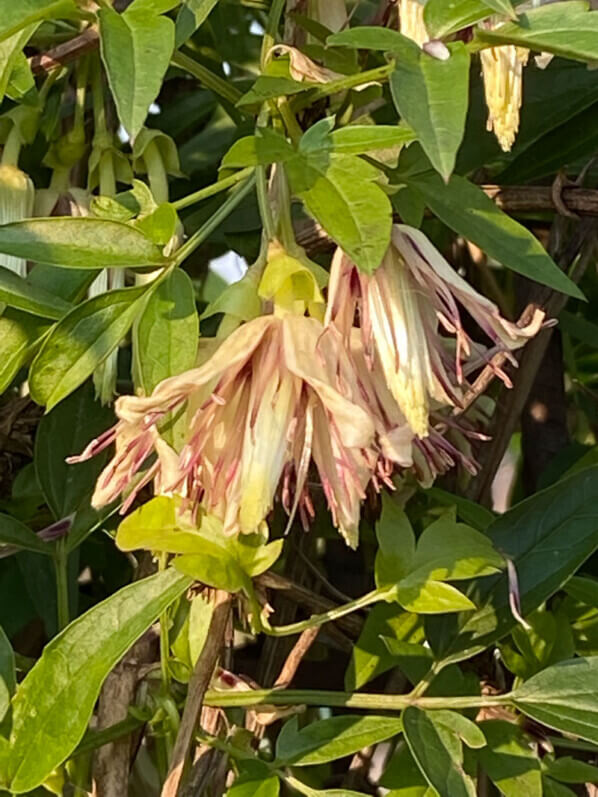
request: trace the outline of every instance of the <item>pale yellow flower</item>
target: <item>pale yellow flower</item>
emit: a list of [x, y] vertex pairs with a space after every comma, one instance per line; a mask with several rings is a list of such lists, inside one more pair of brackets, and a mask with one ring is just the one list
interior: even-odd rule
[[[33, 184], [28, 175], [16, 166], [9, 164], [0, 164], [0, 225], [23, 220], [32, 216], [34, 203], [35, 192]], [[26, 277], [26, 263], [24, 259], [0, 253], [0, 266], [7, 268], [21, 276]]]
[[529, 53], [527, 49], [511, 45], [503, 45], [482, 50], [480, 54], [485, 94], [488, 111], [487, 130], [493, 131], [503, 151], [509, 152], [514, 144], [519, 127], [523, 85], [523, 68], [528, 61]]
[[421, 47], [429, 39], [424, 20], [424, 2], [419, 0], [399, 0], [398, 4], [399, 20], [399, 29], [402, 34], [415, 42]]
[[[346, 337], [351, 334], [356, 314], [359, 320], [365, 358], [372, 372], [379, 368], [384, 375], [386, 386], [415, 436], [423, 440], [431, 433], [430, 412], [443, 406], [459, 406], [466, 374], [488, 361], [496, 351], [517, 349], [536, 333], [542, 325], [543, 313], [538, 310], [529, 326], [521, 328], [503, 318], [495, 304], [483, 297], [461, 278], [420, 231], [405, 225], [394, 225], [392, 243], [380, 267], [371, 276], [360, 272], [339, 249], [334, 256], [331, 274], [326, 323], [335, 325]], [[492, 343], [490, 348], [473, 342], [463, 327], [459, 305], [469, 313]], [[454, 337], [453, 353], [447, 336]]]
[[[308, 466], [313, 457], [335, 523], [349, 544], [357, 545], [360, 505], [379, 458], [374, 446], [374, 422], [362, 405], [351, 399], [358, 389], [355, 373], [339, 336], [312, 318], [289, 314], [259, 317], [237, 328], [202, 366], [161, 382], [150, 397], [125, 396], [115, 402], [118, 424], [71, 461], [83, 461], [115, 441], [117, 453], [99, 478], [92, 502], [97, 508], [117, 498], [133, 481], [152, 452], [158, 457], [130, 492], [124, 510], [129, 506], [142, 485], [157, 478], [160, 490], [181, 494], [192, 507], [201, 507], [222, 520], [227, 533], [253, 533], [271, 510], [280, 485], [284, 507], [292, 517], [297, 509], [306, 524], [314, 511], [306, 484]], [[187, 403], [188, 441], [178, 456], [160, 437], [156, 426], [165, 415]]]

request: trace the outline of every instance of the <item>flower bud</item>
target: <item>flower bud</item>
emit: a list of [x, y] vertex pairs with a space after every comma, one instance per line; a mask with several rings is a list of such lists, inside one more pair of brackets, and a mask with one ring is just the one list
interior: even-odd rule
[[[32, 181], [23, 171], [16, 166], [5, 164], [0, 164], [0, 224], [5, 224], [29, 218], [33, 212], [34, 199], [35, 193]], [[5, 254], [0, 253], [0, 264], [22, 276], [26, 276], [26, 260]]]

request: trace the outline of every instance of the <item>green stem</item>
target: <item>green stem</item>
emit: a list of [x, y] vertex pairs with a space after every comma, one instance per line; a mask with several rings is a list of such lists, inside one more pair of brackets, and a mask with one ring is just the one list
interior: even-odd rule
[[255, 179], [250, 177], [245, 183], [233, 190], [233, 191], [211, 218], [202, 225], [177, 251], [174, 256], [174, 261], [175, 265], [179, 265], [199, 246], [208, 238], [211, 234], [228, 216], [240, 203], [255, 186]]
[[388, 64], [332, 81], [328, 82], [312, 92], [307, 92], [299, 97], [292, 104], [293, 111], [297, 111], [317, 101], [339, 92], [354, 88], [367, 82], [384, 80], [395, 70], [395, 62], [391, 60]]
[[94, 137], [99, 138], [107, 136], [106, 109], [102, 76], [102, 68], [99, 56], [96, 56], [93, 61], [91, 73], [92, 96], [93, 102], [94, 128]]
[[287, 251], [292, 252], [297, 249], [291, 213], [291, 200], [287, 178], [283, 169], [280, 166], [275, 174], [278, 197], [278, 227], [280, 239]]
[[276, 227], [270, 203], [270, 199], [266, 174], [266, 167], [259, 164], [256, 168], [256, 189], [258, 205], [264, 233], [269, 243], [274, 238], [276, 233]]
[[317, 627], [340, 618], [355, 611], [365, 608], [374, 603], [390, 598], [393, 593], [393, 588], [375, 589], [359, 598], [320, 614], [313, 615], [306, 620], [282, 626], [271, 626], [263, 621], [265, 633], [272, 636], [285, 636], [302, 632], [308, 629]]
[[116, 193], [116, 180], [112, 153], [111, 149], [105, 149], [100, 156], [99, 169], [99, 191], [102, 196], [114, 196]]
[[411, 698], [418, 698], [424, 695], [427, 690], [436, 676], [441, 671], [442, 667], [441, 662], [434, 662], [424, 677], [414, 688], [410, 694]]
[[61, 539], [56, 542], [55, 554], [53, 558], [55, 570], [57, 601], [57, 612], [58, 630], [60, 631], [66, 627], [70, 621], [68, 578], [68, 554], [66, 548], [66, 539]]
[[254, 173], [254, 166], [249, 166], [234, 173], [234, 174], [220, 180], [204, 188], [172, 202], [172, 206], [177, 210], [183, 209], [221, 192], [233, 186], [249, 177]]
[[[164, 693], [168, 695], [170, 691], [171, 680], [168, 660], [169, 660], [170, 645], [169, 640], [169, 622], [168, 611], [167, 609], [159, 616], [160, 636], [160, 659], [162, 682], [162, 686]], [[162, 553], [159, 557], [159, 571], [166, 570], [168, 558], [168, 553]]]
[[511, 702], [511, 694], [492, 696], [434, 697], [413, 698], [409, 695], [395, 695], [368, 693], [354, 693], [335, 691], [305, 690], [297, 689], [289, 690], [273, 688], [240, 692], [211, 690], [206, 693], [203, 705], [226, 708], [241, 706], [278, 705], [301, 705], [351, 708], [368, 710], [401, 711], [410, 706], [431, 710], [438, 709], [465, 709], [505, 705]]
[[154, 198], [157, 204], [168, 202], [169, 192], [168, 178], [163, 159], [161, 155], [155, 140], [151, 140], [147, 145], [143, 153], [143, 157], [147, 172], [149, 185]]
[[233, 105], [241, 98], [242, 93], [228, 82], [214, 73], [202, 64], [181, 52], [176, 52], [171, 59], [172, 64], [188, 72], [198, 79], [203, 85]]
[[280, 22], [281, 16], [286, 4], [286, 0], [272, 0], [272, 2], [263, 38], [260, 59], [261, 70], [263, 71], [266, 63], [266, 58], [270, 50], [274, 45], [276, 41], [276, 36]]
[[278, 102], [278, 109], [283, 120], [288, 134], [293, 143], [297, 145], [303, 134], [303, 131], [300, 126], [286, 97], [281, 97]]
[[49, 188], [59, 193], [66, 192], [68, 189], [70, 182], [69, 178], [70, 174], [70, 169], [67, 165], [63, 167], [56, 167], [53, 171], [50, 181]]
[[73, 129], [83, 140], [85, 136], [84, 127], [85, 104], [89, 70], [89, 59], [83, 56], [78, 63], [77, 68], [77, 73], [76, 96], [73, 126]]
[[73, 753], [73, 755], [78, 755], [90, 752], [118, 739], [128, 735], [142, 726], [148, 720], [137, 717], [129, 716], [121, 721], [101, 730], [89, 730]]
[[22, 144], [21, 137], [17, 126], [13, 124], [7, 136], [7, 138], [2, 151], [1, 163], [4, 165], [18, 166], [18, 161]]

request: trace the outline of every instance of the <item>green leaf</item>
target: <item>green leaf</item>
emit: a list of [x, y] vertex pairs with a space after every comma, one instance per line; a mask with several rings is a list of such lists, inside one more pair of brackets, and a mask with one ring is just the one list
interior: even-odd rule
[[[487, 532], [496, 549], [512, 560], [516, 568], [523, 616], [529, 615], [560, 588], [598, 546], [598, 510], [595, 499], [598, 488], [598, 468], [592, 468], [572, 476], [518, 504], [495, 520]], [[475, 612], [427, 623], [430, 645], [444, 662], [457, 661], [470, 657], [508, 634], [517, 624], [509, 605], [509, 593], [507, 573], [474, 581], [467, 593], [480, 608]]]
[[241, 534], [232, 541], [232, 546], [239, 562], [244, 571], [251, 577], [257, 576], [269, 569], [275, 563], [282, 553], [284, 540], [280, 539], [266, 544], [261, 534]]
[[566, 783], [598, 783], [598, 767], [583, 761], [577, 760], [570, 756], [566, 756], [555, 760], [544, 758], [546, 774], [555, 780]]
[[583, 0], [569, 0], [528, 11], [519, 17], [518, 21], [504, 24], [492, 29], [479, 28], [476, 32], [476, 40], [491, 45], [510, 43], [533, 50], [550, 52], [566, 58], [592, 62], [598, 60], [598, 13], [590, 12], [588, 3]]
[[3, 2], [0, 24], [0, 41], [4, 40], [31, 24], [46, 19], [57, 19], [77, 16], [77, 7], [72, 0], [20, 0], [19, 3], [12, 4], [7, 2]]
[[284, 162], [295, 156], [295, 150], [285, 137], [270, 128], [257, 128], [255, 135], [243, 137], [235, 142], [225, 155], [221, 163], [220, 169], [243, 168], [248, 166], [265, 165], [276, 162]]
[[435, 789], [441, 797], [476, 797], [475, 785], [463, 769], [463, 752], [460, 740], [450, 729], [434, 720], [434, 712], [426, 712], [414, 707], [408, 707], [403, 713], [403, 730], [406, 741], [416, 762], [429, 785]]
[[282, 547], [282, 540], [276, 541], [265, 545], [258, 534], [237, 539], [224, 534], [221, 522], [204, 514], [198, 530], [179, 512], [178, 501], [161, 495], [148, 502], [132, 513], [120, 524], [115, 541], [121, 550], [130, 551], [142, 548], [154, 551], [182, 554], [173, 563], [178, 570], [210, 586], [233, 592], [250, 588], [249, 578], [265, 571], [279, 557]]
[[25, 45], [37, 27], [37, 22], [15, 33], [8, 38], [0, 39], [0, 102], [3, 100], [8, 88], [15, 67], [22, 55], [22, 49]]
[[188, 635], [188, 639], [190, 662], [194, 667], [205, 645], [208, 635], [211, 621], [214, 609], [214, 604], [208, 601], [201, 595], [195, 595], [191, 601], [189, 613]]
[[264, 762], [257, 760], [246, 760], [239, 762], [239, 770], [238, 775], [233, 784], [227, 791], [225, 797], [278, 797], [280, 790], [280, 782], [276, 774], [272, 773], [267, 765]]
[[307, 210], [322, 226], [334, 241], [340, 246], [363, 272], [372, 273], [379, 265], [389, 245], [392, 220], [392, 211], [389, 199], [380, 187], [373, 182], [380, 176], [378, 170], [358, 157], [347, 155], [324, 155], [306, 156], [299, 154], [285, 164], [293, 193], [301, 198]]
[[442, 614], [452, 612], [468, 611], [476, 609], [476, 605], [465, 595], [453, 586], [447, 583], [431, 580], [420, 583], [413, 583], [411, 579], [404, 586], [402, 581], [397, 586], [397, 595], [396, 600], [407, 610], [419, 614]]
[[9, 790], [16, 793], [26, 792], [40, 785], [49, 774], [69, 756], [83, 736], [105, 677], [130, 646], [189, 585], [190, 580], [169, 569], [148, 578], [132, 583], [97, 605], [73, 622], [47, 645], [41, 657], [20, 685], [14, 700], [7, 783]]
[[[8, 386], [19, 370], [31, 357], [50, 327], [49, 323], [38, 318], [12, 308], [7, 308], [0, 318], [0, 393]], [[93, 279], [95, 272], [91, 270], [65, 269], [57, 269], [50, 266], [38, 265], [33, 268], [28, 277], [29, 282], [43, 288], [50, 287], [54, 293], [67, 301], [77, 301]]]
[[2, 626], [0, 626], [0, 723], [2, 722], [10, 706], [10, 700], [16, 689], [16, 673], [14, 652], [9, 640]]
[[88, 498], [107, 459], [108, 450], [80, 464], [66, 464], [66, 457], [81, 453], [89, 441], [105, 430], [115, 420], [112, 411], [94, 400], [93, 386], [88, 381], [41, 419], [36, 434], [34, 457], [37, 479], [55, 519], [64, 518], [78, 510], [84, 500]]
[[9, 269], [0, 266], [0, 301], [9, 306], [14, 307], [43, 318], [59, 319], [73, 308], [71, 304], [37, 286], [32, 284]]
[[132, 226], [112, 220], [84, 217], [55, 217], [51, 218], [30, 219], [0, 226], [0, 252], [33, 261], [65, 268], [97, 269], [107, 267], [161, 266], [167, 262], [160, 250], [142, 233]]
[[361, 154], [381, 149], [396, 147], [414, 141], [416, 137], [414, 131], [403, 125], [349, 125], [332, 131], [330, 135], [331, 148], [334, 152], [342, 154]]
[[[386, 797], [431, 797], [430, 788], [414, 759], [409, 747], [405, 744], [400, 744], [380, 780], [380, 785], [386, 789], [392, 789]], [[434, 797], [438, 793], [433, 789]]]
[[577, 794], [573, 790], [548, 777], [544, 776], [542, 777], [543, 797], [573, 797]]
[[559, 268], [531, 232], [499, 209], [493, 201], [477, 186], [460, 176], [454, 175], [446, 185], [437, 174], [420, 174], [407, 178], [408, 184], [418, 192], [435, 215], [449, 227], [476, 244], [491, 257], [497, 260], [506, 267], [531, 279], [551, 287], [569, 296], [583, 298], [581, 291]]
[[45, 340], [30, 368], [30, 390], [32, 398], [38, 403], [46, 406], [48, 411], [82, 384], [119, 343], [126, 334], [140, 310], [143, 297], [152, 286], [144, 286], [114, 290], [91, 298], [79, 305], [59, 322]]
[[[187, 274], [180, 269], [176, 269], [158, 287], [151, 295], [133, 328], [133, 352], [135, 381], [148, 396], [161, 380], [193, 368], [196, 360], [199, 334], [199, 321], [196, 308], [193, 284]], [[184, 411], [174, 416], [168, 415], [160, 425], [160, 433], [172, 447], [178, 450], [187, 429], [187, 419]]]
[[481, 728], [474, 722], [458, 712], [447, 710], [436, 710], [431, 713], [433, 721], [436, 725], [447, 729], [456, 735], [466, 745], [472, 749], [479, 749], [485, 747], [486, 743], [486, 738]]
[[302, 766], [321, 764], [350, 755], [366, 747], [386, 740], [400, 733], [402, 729], [402, 720], [395, 717], [344, 715], [309, 723], [303, 728], [299, 730], [297, 717], [291, 718], [284, 726], [278, 737], [276, 747], [276, 758], [280, 763]]
[[371, 680], [397, 665], [397, 658], [388, 648], [383, 639], [389, 637], [409, 643], [421, 643], [424, 638], [422, 623], [416, 615], [406, 612], [397, 604], [380, 602], [375, 605], [367, 616], [359, 638], [353, 646], [349, 665], [345, 675], [345, 691], [355, 691]]
[[244, 94], [236, 103], [237, 107], [244, 108], [250, 110], [254, 107], [259, 108], [265, 101], [283, 96], [291, 95], [307, 91], [317, 85], [306, 82], [301, 82], [293, 80], [287, 77], [283, 77], [267, 75], [261, 75], [255, 82], [249, 91]]
[[424, 21], [430, 38], [442, 38], [471, 25], [491, 15], [490, 4], [480, 0], [428, 0], [424, 9]]
[[594, 140], [591, 134], [598, 123], [598, 105], [594, 102], [592, 105], [542, 136], [533, 145], [533, 158], [530, 157], [530, 150], [526, 149], [511, 162], [507, 169], [500, 173], [500, 181], [509, 184], [525, 184], [555, 173], [564, 168], [574, 165], [582, 159], [589, 158], [594, 151]]
[[201, 26], [219, 0], [185, 0], [178, 13], [176, 21], [175, 46], [177, 49]]
[[504, 797], [542, 797], [542, 784], [539, 760], [530, 745], [530, 739], [519, 726], [504, 720], [488, 720], [480, 724], [487, 741], [487, 746], [478, 752], [478, 759], [482, 768]]
[[466, 523], [479, 531], [485, 531], [495, 518], [495, 514], [490, 510], [483, 506], [458, 495], [449, 492], [438, 487], [432, 487], [426, 491], [426, 495], [430, 496], [432, 500], [448, 507], [454, 506], [459, 517]]
[[149, 107], [158, 95], [164, 75], [169, 65], [175, 42], [175, 25], [168, 17], [156, 15], [141, 8], [136, 9], [132, 7], [119, 14], [112, 8], [103, 6], [98, 12], [101, 40], [101, 53], [120, 121], [131, 138], [135, 138], [144, 124]]
[[159, 245], [164, 246], [169, 243], [175, 234], [179, 223], [178, 217], [173, 205], [167, 202], [163, 202], [156, 207], [151, 213], [135, 220], [135, 227], [140, 230], [155, 243]]
[[484, 4], [497, 13], [508, 17], [511, 19], [517, 19], [517, 17], [512, 4], [510, 0], [483, 0]]
[[565, 733], [571, 733], [598, 745], [598, 656], [574, 659], [559, 663], [539, 672], [512, 693], [512, 701], [523, 713], [540, 723]]
[[420, 50], [415, 59], [400, 59], [390, 79], [391, 90], [394, 102], [401, 116], [413, 129], [422, 147], [434, 167], [447, 182], [455, 166], [456, 156], [464, 134], [468, 103], [469, 69], [470, 60], [468, 51], [462, 41], [449, 44], [450, 58], [441, 61]]
[[586, 604], [592, 607], [598, 608], [598, 580], [586, 577], [578, 576], [573, 576], [564, 586], [564, 590], [572, 597], [576, 600]]
[[411, 56], [417, 53], [418, 47], [409, 38], [390, 28], [379, 26], [362, 26], [353, 28], [347, 28], [328, 37], [326, 42], [327, 46], [341, 46], [359, 49], [368, 49], [399, 53], [403, 56]]
[[404, 585], [412, 581], [416, 583], [429, 579], [440, 581], [464, 580], [493, 574], [503, 569], [505, 565], [504, 558], [495, 550], [490, 539], [484, 534], [463, 524], [455, 522], [449, 517], [443, 516], [428, 526], [420, 536], [409, 574], [403, 581]]
[[378, 545], [375, 562], [375, 582], [377, 587], [389, 586], [397, 583], [411, 570], [415, 549], [415, 536], [405, 513], [387, 493], [382, 495], [382, 513], [379, 521], [376, 525], [376, 534]]
[[32, 530], [15, 518], [6, 514], [0, 514], [0, 544], [5, 545], [13, 546], [23, 550], [27, 550], [39, 553], [48, 554], [52, 554], [52, 547], [37, 536]]

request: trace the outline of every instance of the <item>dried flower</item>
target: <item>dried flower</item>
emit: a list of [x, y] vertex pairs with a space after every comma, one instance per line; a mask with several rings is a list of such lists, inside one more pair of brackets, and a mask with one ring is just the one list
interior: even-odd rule
[[[489, 361], [496, 351], [517, 349], [540, 329], [544, 314], [538, 310], [529, 326], [521, 328], [503, 318], [495, 304], [483, 297], [458, 275], [420, 230], [403, 225], [394, 225], [392, 243], [381, 265], [373, 275], [361, 274], [340, 249], [333, 258], [326, 323], [336, 325], [346, 337], [350, 334], [358, 309], [365, 357], [372, 372], [378, 367], [382, 369], [387, 387], [414, 434], [423, 439], [430, 434], [430, 412], [443, 406], [459, 406], [465, 375]], [[463, 327], [459, 304], [468, 312], [492, 342], [490, 349], [474, 342]], [[450, 351], [448, 335], [455, 337], [454, 352]], [[499, 375], [508, 383], [506, 375], [500, 371]]]
[[[315, 319], [289, 314], [282, 317], [264, 315], [237, 328], [202, 366], [161, 382], [150, 397], [122, 396], [114, 404], [119, 423], [88, 446], [81, 456], [69, 461], [83, 461], [116, 441], [116, 454], [99, 478], [92, 501], [96, 508], [112, 501], [131, 484], [152, 452], [158, 456], [129, 494], [123, 510], [129, 506], [141, 486], [156, 478], [159, 490], [175, 492], [223, 520], [225, 531], [252, 533], [271, 510], [280, 484], [283, 504], [292, 517], [297, 509], [306, 524], [314, 512], [306, 485], [308, 465], [313, 457], [335, 523], [350, 545], [357, 545], [360, 504], [378, 458], [373, 446], [374, 424], [368, 413], [351, 398], [358, 389], [351, 364], [339, 336], [327, 330]], [[187, 403], [189, 438], [179, 456], [160, 438], [156, 424], [167, 414]]]
[[529, 50], [513, 45], [504, 45], [481, 50], [482, 69], [486, 101], [488, 108], [487, 130], [493, 131], [503, 151], [509, 152], [513, 145], [519, 128], [520, 112], [522, 101], [522, 82], [523, 68], [528, 61]]

